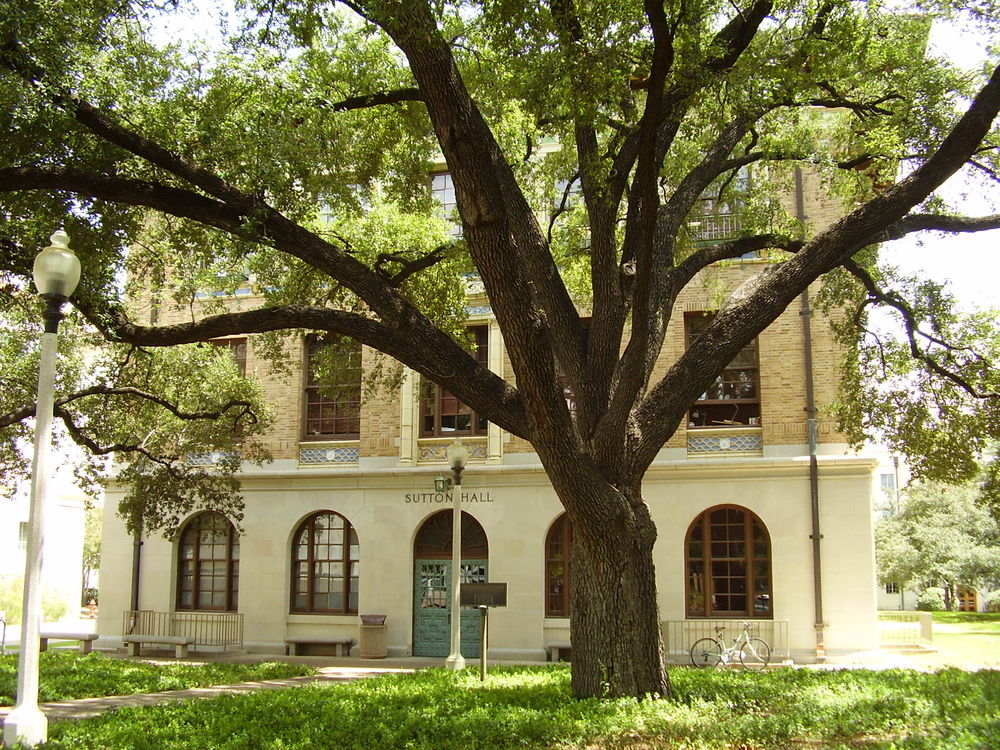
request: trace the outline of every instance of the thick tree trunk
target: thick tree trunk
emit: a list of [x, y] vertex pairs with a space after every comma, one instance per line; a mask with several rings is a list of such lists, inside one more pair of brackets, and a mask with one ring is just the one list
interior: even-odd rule
[[588, 520], [588, 513], [574, 522], [573, 541], [571, 633], [573, 650], [572, 689], [577, 697], [670, 697], [670, 684], [663, 660], [663, 650], [652, 551], [656, 536], [654, 525], [644, 504], [630, 503], [623, 498], [620, 506], [626, 511], [610, 522]]

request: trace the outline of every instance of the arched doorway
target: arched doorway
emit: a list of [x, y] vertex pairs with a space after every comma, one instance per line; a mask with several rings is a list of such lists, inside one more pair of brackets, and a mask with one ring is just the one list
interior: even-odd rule
[[[452, 510], [442, 510], [427, 518], [417, 533], [414, 545], [414, 594], [413, 655], [418, 656], [447, 656], [450, 650], [451, 571], [452, 559]], [[466, 583], [487, 582], [488, 546], [486, 535], [478, 521], [466, 512], [462, 512], [462, 561], [461, 582]], [[480, 616], [476, 608], [462, 610], [461, 621], [461, 653], [468, 658], [478, 656], [480, 649]]]

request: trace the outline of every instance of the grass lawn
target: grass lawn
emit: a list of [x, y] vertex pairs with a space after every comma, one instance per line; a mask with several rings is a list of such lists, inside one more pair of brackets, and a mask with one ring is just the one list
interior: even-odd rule
[[[39, 702], [111, 695], [123, 695], [198, 687], [311, 674], [314, 670], [309, 666], [274, 662], [247, 664], [215, 663], [208, 664], [186, 663], [166, 664], [117, 659], [94, 653], [84, 656], [69, 652], [50, 651], [40, 654], [40, 673]], [[0, 656], [0, 705], [14, 705], [16, 688], [17, 653]]]
[[842, 670], [777, 669], [762, 673], [674, 668], [671, 673], [677, 697], [672, 701], [575, 700], [570, 696], [568, 667], [547, 667], [497, 667], [482, 684], [475, 669], [456, 674], [438, 669], [348, 683], [272, 691], [179, 704], [119, 710], [90, 720], [50, 724], [48, 748], [108, 750], [297, 748], [460, 750], [520, 748], [544, 750], [653, 749], [888, 748], [994, 748], [1000, 746], [1000, 672], [947, 670], [934, 674], [908, 670]]
[[933, 646], [936, 651], [908, 657], [916, 667], [935, 668], [945, 666], [981, 666], [1000, 669], [1000, 613], [933, 612]]

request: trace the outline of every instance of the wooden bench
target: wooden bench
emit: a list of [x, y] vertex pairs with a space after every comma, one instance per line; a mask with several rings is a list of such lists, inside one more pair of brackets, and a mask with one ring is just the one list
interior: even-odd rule
[[39, 635], [40, 642], [39, 651], [47, 651], [49, 640], [58, 641], [56, 640], [79, 641], [79, 653], [84, 654], [91, 653], [93, 646], [93, 642], [99, 638], [98, 634], [90, 632], [66, 632], [42, 631]]
[[289, 652], [290, 657], [298, 655], [298, 647], [305, 644], [330, 645], [334, 646], [338, 656], [349, 656], [352, 648], [355, 642], [353, 638], [347, 637], [293, 637], [285, 639]]
[[571, 643], [568, 641], [558, 641], [556, 642], [548, 642], [545, 646], [547, 661], [559, 661], [562, 651], [571, 651]]
[[126, 634], [121, 637], [127, 647], [129, 656], [138, 657], [141, 644], [162, 644], [173, 645], [175, 649], [175, 658], [186, 658], [188, 654], [188, 649], [194, 642], [194, 638], [190, 636], [169, 636], [145, 634]]

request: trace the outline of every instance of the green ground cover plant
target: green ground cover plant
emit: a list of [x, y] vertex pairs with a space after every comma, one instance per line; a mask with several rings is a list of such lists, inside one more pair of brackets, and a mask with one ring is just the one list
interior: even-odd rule
[[983, 612], [957, 612], [942, 611], [932, 613], [933, 620], [935, 624], [940, 623], [948, 624], [991, 623], [998, 633], [1000, 633], [1000, 612], [995, 613]]
[[[315, 671], [306, 665], [277, 662], [263, 662], [251, 664], [217, 663], [154, 663], [118, 659], [95, 653], [83, 656], [73, 653], [46, 652], [41, 654], [39, 696], [41, 702], [113, 695], [124, 695], [288, 677], [310, 674]], [[0, 655], [0, 705], [13, 705], [16, 698], [17, 654]]]
[[472, 669], [456, 674], [440, 669], [350, 683], [316, 686], [121, 711], [77, 723], [54, 723], [46, 748], [151, 750], [157, 748], [212, 750], [254, 748], [404, 748], [420, 750], [623, 748], [816, 748], [989, 748], [1000, 742], [1000, 672], [946, 670], [936, 673], [909, 671], [778, 669], [760, 673], [682, 668], [672, 670], [675, 700], [573, 700], [568, 667], [496, 668], [484, 683]]

